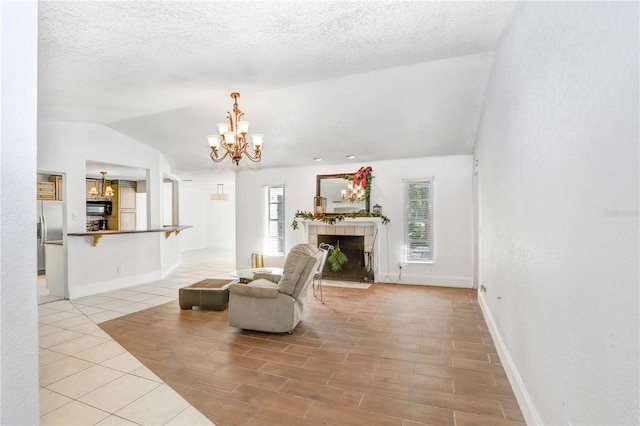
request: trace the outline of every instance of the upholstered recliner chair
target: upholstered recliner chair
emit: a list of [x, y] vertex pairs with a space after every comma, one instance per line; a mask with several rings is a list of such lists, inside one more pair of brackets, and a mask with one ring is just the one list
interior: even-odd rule
[[247, 284], [233, 283], [229, 288], [229, 325], [237, 328], [277, 333], [286, 332], [291, 333], [303, 317], [307, 298], [308, 289], [312, 281], [323, 253], [314, 246], [309, 244], [299, 244], [292, 248], [288, 254], [285, 261], [282, 275], [274, 274], [254, 274], [254, 280]]

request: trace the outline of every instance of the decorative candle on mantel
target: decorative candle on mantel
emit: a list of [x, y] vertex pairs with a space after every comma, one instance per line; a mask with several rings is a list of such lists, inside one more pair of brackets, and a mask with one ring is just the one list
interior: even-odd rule
[[326, 212], [326, 207], [327, 199], [324, 197], [315, 196], [314, 199], [314, 213], [317, 214], [325, 214]]

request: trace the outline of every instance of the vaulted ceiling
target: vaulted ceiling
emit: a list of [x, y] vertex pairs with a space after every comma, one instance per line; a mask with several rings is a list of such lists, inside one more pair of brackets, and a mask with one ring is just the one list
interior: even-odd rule
[[324, 164], [344, 163], [348, 154], [356, 155], [359, 164], [384, 158], [471, 154], [496, 44], [515, 13], [517, 2], [474, 2], [386, 1], [359, 2], [271, 1], [250, 2], [214, 1], [93, 1], [89, 2], [49, 1], [39, 2], [39, 120], [99, 122], [161, 151], [179, 175], [200, 175], [232, 170], [230, 163], [212, 164], [205, 135], [216, 133], [216, 123], [225, 121], [225, 113], [232, 108], [231, 92], [240, 92], [239, 106], [251, 123], [251, 131], [265, 134], [262, 163], [254, 164], [242, 159], [241, 168], [313, 165], [313, 157], [321, 157]]

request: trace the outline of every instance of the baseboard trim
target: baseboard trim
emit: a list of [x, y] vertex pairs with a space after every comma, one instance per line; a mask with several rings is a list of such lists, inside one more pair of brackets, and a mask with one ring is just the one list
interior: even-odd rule
[[519, 373], [507, 347], [499, 332], [495, 321], [487, 304], [483, 293], [478, 290], [478, 300], [486, 322], [509, 381], [511, 385], [527, 425], [544, 425], [523, 380]]
[[161, 275], [159, 271], [130, 276], [112, 280], [105, 281], [78, 286], [73, 286], [68, 288], [69, 294], [69, 299], [72, 300], [87, 296], [94, 295], [110, 291], [123, 289], [161, 279]]
[[180, 266], [182, 262], [180, 261], [179, 261], [161, 273], [162, 277], [161, 279], [163, 279], [165, 278], [173, 272]]
[[[441, 276], [431, 275], [409, 274], [405, 274], [403, 273], [400, 281], [393, 279], [393, 275], [381, 274], [376, 277], [376, 282], [383, 283], [405, 284], [431, 286], [461, 288], [473, 288], [473, 282], [472, 277], [456, 276]], [[398, 277], [397, 272], [394, 277]]]

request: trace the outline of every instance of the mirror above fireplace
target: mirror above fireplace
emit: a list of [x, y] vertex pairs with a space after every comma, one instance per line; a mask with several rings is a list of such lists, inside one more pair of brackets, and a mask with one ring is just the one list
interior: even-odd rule
[[357, 195], [353, 186], [352, 180], [354, 175], [353, 173], [317, 175], [316, 184], [316, 196], [326, 198], [326, 214], [347, 214], [364, 210], [368, 212], [370, 207], [370, 194], [366, 194], [366, 198]]

